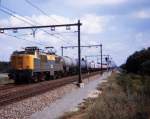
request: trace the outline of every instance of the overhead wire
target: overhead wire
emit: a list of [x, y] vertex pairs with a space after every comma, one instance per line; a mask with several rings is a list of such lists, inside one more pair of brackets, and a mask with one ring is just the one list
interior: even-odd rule
[[[17, 19], [26, 23], [30, 25], [37, 26], [33, 24], [33, 21], [31, 21], [30, 19], [24, 18], [23, 16], [19, 15], [18, 13], [6, 7], [3, 6], [1, 5], [0, 7], [2, 7], [0, 8], [0, 11], [4, 12], [5, 13], [16, 18]], [[46, 33], [56, 38], [60, 39], [60, 40], [64, 40], [59, 37], [53, 34], [50, 33], [42, 29], [40, 29]], [[20, 17], [16, 16], [19, 15]], [[3, 8], [2, 10], [1, 8]], [[8, 11], [5, 10], [8, 10]], [[6, 9], [4, 10], [4, 9]], [[14, 13], [12, 14], [12, 13]], [[9, 12], [8, 12], [9, 11]], [[22, 18], [21, 18], [22, 17]], [[29, 21], [30, 21], [30, 22]], [[32, 23], [31, 23], [32, 22]]]
[[[19, 17], [18, 17], [15, 15], [11, 13], [0, 8], [0, 12], [1, 11], [12, 16], [16, 18], [29, 24], [32, 24], [30, 23]], [[35, 41], [31, 41], [24, 38], [22, 38], [12, 35], [5, 33], [3, 33], [4, 35], [13, 37], [19, 39], [27, 41], [34, 42], [35, 43]], [[37, 43], [36, 41], [36, 43], [40, 45], [44, 45], [45, 44]], [[25, 34], [24, 33], [24, 35], [25, 35]], [[27, 35], [27, 34], [26, 33], [26, 35]]]
[[[27, 18], [22, 17], [20, 14], [19, 16], [15, 16], [19, 14], [12, 10], [8, 8], [3, 6], [0, 6], [5, 9], [0, 9], [3, 12], [9, 15], [10, 15], [24, 22], [30, 24], [30, 25], [34, 25], [32, 24], [33, 23], [33, 21], [31, 21], [30, 19], [27, 19]], [[60, 35], [60, 33], [57, 33], [56, 32], [52, 34], [49, 33], [50, 32], [44, 31], [46, 33], [50, 34], [52, 36], [56, 37], [56, 38], [60, 39], [60, 37], [58, 37], [56, 35], [54, 36], [54, 34], [57, 34]], [[36, 7], [36, 9], [39, 9], [40, 12], [42, 12], [44, 15], [47, 15], [49, 18], [50, 16], [49, 16], [43, 11], [41, 9], [35, 6], [34, 7]], [[68, 33], [75, 33], [75, 32], [68, 32]], [[70, 44], [70, 42], [67, 42], [67, 44]], [[62, 33], [67, 33], [67, 32], [62, 32]], [[28, 0], [25, 0], [29, 2]], [[6, 10], [8, 10], [7, 12]], [[61, 39], [62, 41], [63, 39]], [[33, 3], [32, 6], [33, 6]], [[6, 9], [6, 10], [3, 10]], [[9, 13], [12, 12], [12, 13]], [[14, 13], [12, 14], [12, 13]], [[17, 37], [15, 36], [15, 37]], [[31, 2], [30, 2], [31, 3]], [[8, 11], [9, 11], [9, 12]], [[20, 16], [20, 17], [19, 17]], [[22, 18], [21, 17], [22, 17]], [[55, 20], [55, 19], [54, 19]], [[58, 22], [58, 21], [57, 21]], [[32, 22], [32, 23], [31, 23]], [[66, 42], [66, 41], [65, 42]]]
[[12, 35], [7, 33], [3, 33], [4, 35], [16, 38], [16, 39], [20, 39], [26, 41], [38, 44], [38, 45], [45, 46], [45, 44], [38, 42], [33, 41], [25, 39], [26, 38], [21, 38], [17, 36]]
[[[10, 9], [1, 5], [2, 8], [6, 9], [6, 10], [8, 10], [8, 11], [5, 11], [5, 10], [1, 9], [1, 11], [8, 14], [28, 24], [33, 25], [33, 23], [35, 23], [35, 21], [32, 20], [27, 18], [24, 18], [23, 16], [20, 15], [18, 13]], [[46, 31], [46, 30], [43, 30], [41, 29], [43, 31], [46, 33], [56, 38], [62, 40], [68, 44], [72, 44], [70, 42], [64, 41], [64, 39], [59, 37], [59, 36], [64, 37], [64, 36], [59, 33], [57, 33], [55, 32], [55, 33], [53, 33], [52, 34]], [[34, 7], [39, 10], [39, 11], [42, 12], [44, 15], [47, 15], [48, 18], [53, 18], [53, 20], [55, 20], [56, 22], [59, 22], [57, 20], [52, 17], [48, 16], [47, 13], [40, 9], [39, 7], [36, 6], [27, 0], [25, 1], [28, 2], [28, 4], [32, 5], [32, 7]], [[20, 17], [17, 16], [16, 15], [19, 15]], [[71, 33], [75, 33], [75, 31]], [[56, 36], [56, 35], [59, 35], [59, 36]], [[16, 15], [14, 15], [15, 13]], [[20, 17], [22, 17], [21, 19]], [[36, 25], [34, 25], [35, 27]], [[68, 33], [70, 33], [69, 31]], [[67, 37], [66, 39], [68, 39]], [[12, 13], [9, 13], [12, 12]], [[57, 34], [55, 35], [55, 34]], [[9, 11], [9, 12], [8, 12]], [[13, 13], [13, 14], [12, 13]], [[32, 23], [31, 23], [32, 22]], [[36, 22], [37, 23], [37, 22]]]
[[[50, 16], [43, 10], [39, 7], [31, 2], [32, 1], [26, 0], [25, 1], [34, 8], [36, 9], [46, 16], [51, 20], [52, 19], [57, 23], [61, 23], [61, 22], [54, 18]], [[63, 37], [65, 36], [59, 33], [56, 34], [62, 37]], [[67, 37], [67, 39], [68, 39], [68, 38]], [[70, 44], [70, 43], [69, 42], [69, 44]]]
[[31, 25], [34, 25], [29, 22], [23, 19], [22, 18], [15, 15], [1, 8], [3, 6], [0, 6], [0, 11], [2, 11], [2, 12], [14, 17], [17, 19], [27, 23]]
[[[8, 8], [1, 5], [0, 7], [3, 8], [3, 9], [0, 9], [3, 12], [16, 18], [17, 19], [22, 21], [30, 25], [32, 25], [32, 26], [36, 26], [36, 25], [34, 25], [34, 22], [27, 18], [24, 17], [18, 14], [18, 13]], [[5, 9], [4, 11], [3, 9]], [[20, 16], [19, 18], [18, 16]], [[50, 35], [52, 35], [51, 33]], [[8, 10], [8, 11], [5, 11]], [[14, 13], [12, 14], [12, 13]], [[17, 15], [19, 15], [17, 16]], [[8, 12], [9, 11], [9, 12]], [[21, 18], [22, 17], [22, 18]], [[44, 31], [45, 32], [45, 31]], [[47, 32], [46, 32], [47, 33]], [[49, 33], [48, 34], [49, 34]]]
[[51, 17], [44, 11], [31, 2], [29, 0], [25, 0], [27, 3], [39, 11], [43, 14], [54, 20], [55, 22], [60, 23], [58, 20], [52, 17]]
[[[51, 20], [51, 19], [57, 23], [61, 24], [62, 22], [59, 21], [53, 17], [49, 16], [46, 12], [36, 5], [34, 4], [30, 1], [29, 0], [25, 0], [26, 2], [34, 8], [36, 9], [46, 16]], [[73, 31], [72, 30], [72, 32], [73, 32]]]
[[[1, 6], [2, 7], [10, 11], [12, 11], [9, 12], [5, 10], [0, 8], [0, 12], [1, 11], [9, 15], [14, 17], [19, 20], [24, 22], [30, 25], [33, 25], [30, 21], [29, 23], [29, 19], [19, 17], [15, 15], [16, 14], [18, 14], [16, 12], [9, 10], [11, 9], [9, 9], [5, 7]], [[49, 33], [48, 34], [57, 38], [60, 39], [59, 37], [55, 36], [52, 34], [51, 34], [48, 32], [44, 30], [45, 33]], [[11, 12], [13, 12], [14, 14], [13, 14]], [[43, 31], [42, 28], [41, 30]], [[19, 14], [19, 16], [20, 16], [20, 15]], [[25, 21], [25, 19], [26, 19], [26, 20]], [[28, 20], [28, 21], [27, 22], [27, 20]], [[34, 26], [35, 26], [36, 25], [34, 25]]]

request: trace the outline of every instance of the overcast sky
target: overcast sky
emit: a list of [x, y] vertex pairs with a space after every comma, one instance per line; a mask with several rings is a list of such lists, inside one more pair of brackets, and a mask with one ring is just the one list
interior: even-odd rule
[[[0, 27], [13, 26], [30, 26], [31, 24], [36, 25], [48, 25], [52, 24], [73, 23], [77, 22], [79, 18], [83, 24], [81, 27], [81, 45], [86, 45], [103, 44], [103, 54], [110, 54], [115, 62], [119, 65], [125, 62], [127, 57], [134, 52], [143, 48], [147, 48], [150, 44], [150, 0], [30, 0], [33, 4], [37, 6], [44, 11], [48, 15], [45, 15], [30, 5], [24, 0], [1, 0], [1, 10], [8, 11], [7, 7], [8, 8], [13, 11], [13, 15], [14, 15], [21, 19], [28, 20], [28, 24], [14, 17], [0, 11]], [[9, 60], [10, 54], [15, 50], [19, 50], [26, 46], [39, 46], [41, 49], [45, 46], [54, 46], [56, 49], [58, 54], [60, 55], [60, 47], [70, 45], [77, 45], [77, 33], [73, 33], [76, 31], [76, 27], [72, 28], [70, 33], [64, 29], [56, 29], [56, 31], [51, 31], [49, 27], [49, 29], [44, 29], [47, 31], [40, 30], [36, 30], [35, 38], [31, 35], [33, 30], [22, 30], [15, 33], [11, 31], [5, 31], [5, 34], [0, 34], [0, 60]], [[82, 56], [89, 55], [97, 55], [100, 50], [95, 48], [91, 48], [89, 49], [82, 49]], [[73, 57], [77, 57], [77, 50], [73, 49], [69, 49], [64, 51], [64, 54]], [[22, 39], [17, 39], [9, 35], [17, 36]], [[46, 32], [51, 33], [47, 34]], [[56, 33], [53, 35], [51, 34]]]

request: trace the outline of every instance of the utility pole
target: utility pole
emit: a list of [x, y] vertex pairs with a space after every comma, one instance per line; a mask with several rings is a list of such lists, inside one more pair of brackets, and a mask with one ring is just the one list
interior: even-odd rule
[[109, 68], [109, 61], [110, 55], [107, 55], [105, 59], [107, 64], [107, 71]]
[[100, 45], [100, 49], [101, 61], [101, 73], [102, 71], [102, 57], [103, 59], [102, 50], [102, 44]]
[[108, 66], [108, 72], [110, 68], [109, 69], [110, 63], [110, 55], [108, 55], [108, 64], [107, 62]]
[[[78, 26], [78, 45], [76, 46], [62, 46], [61, 49], [62, 55], [64, 51], [63, 49], [72, 48], [78, 48], [78, 67], [79, 71], [78, 69], [79, 77], [79, 83], [78, 81], [79, 84], [82, 83], [81, 76], [81, 68], [80, 64], [81, 58], [81, 50], [79, 49], [84, 48], [86, 48], [97, 47], [95, 48], [100, 47], [100, 51], [101, 61], [101, 70], [102, 68], [102, 44], [98, 45], [89, 45], [81, 46], [80, 43], [80, 26]], [[78, 21], [78, 24], [80, 24], [80, 21]]]
[[81, 53], [80, 49], [81, 51], [80, 46], [80, 23], [81, 25], [80, 20], [78, 20], [78, 72], [79, 76], [78, 74], [79, 78], [79, 82], [78, 80], [79, 86], [82, 82], [81, 77], [81, 61], [80, 63], [81, 59]]
[[63, 57], [63, 45], [61, 48], [61, 54]]

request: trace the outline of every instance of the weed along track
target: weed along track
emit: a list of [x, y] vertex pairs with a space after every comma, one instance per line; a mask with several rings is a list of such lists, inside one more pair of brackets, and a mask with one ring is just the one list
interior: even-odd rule
[[[20, 85], [22, 86], [18, 85], [13, 85], [8, 88], [7, 86], [0, 87], [0, 106], [2, 106], [10, 104], [14, 102], [16, 102], [24, 99], [30, 97], [43, 93], [47, 91], [52, 90], [61, 86], [74, 82], [78, 80], [78, 76], [76, 75], [74, 76], [72, 76], [63, 78], [56, 80], [46, 81], [35, 84], [25, 85]], [[82, 78], [86, 78], [92, 76], [93, 76], [100, 73], [101, 72], [95, 72], [88, 74], [84, 74], [83, 73]]]

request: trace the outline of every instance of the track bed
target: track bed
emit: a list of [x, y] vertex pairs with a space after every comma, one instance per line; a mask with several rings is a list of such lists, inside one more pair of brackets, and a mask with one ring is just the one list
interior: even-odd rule
[[[51, 90], [52, 90], [59, 87], [70, 83], [75, 82], [78, 80], [78, 76], [76, 74], [75, 76], [71, 76], [55, 80], [41, 82], [36, 84], [22, 85], [14, 85], [14, 84], [4, 87], [6, 86], [2, 87], [4, 88], [0, 87], [0, 106], [2, 106], [10, 104], [14, 102], [19, 101], [25, 98], [31, 97], [45, 92]], [[87, 74], [83, 74], [82, 77], [83, 79], [88, 77], [93, 76], [101, 72], [92, 72], [94, 73]]]

